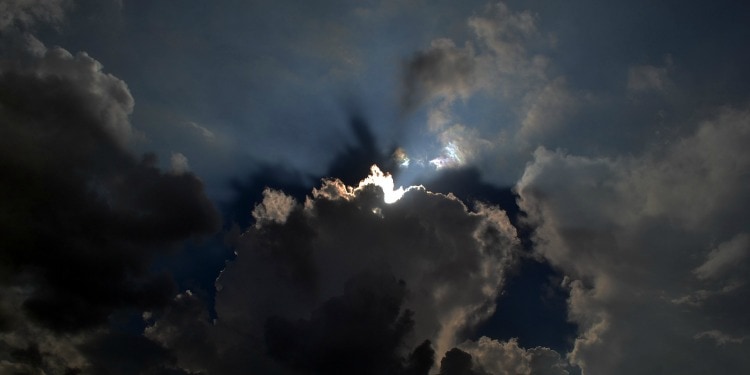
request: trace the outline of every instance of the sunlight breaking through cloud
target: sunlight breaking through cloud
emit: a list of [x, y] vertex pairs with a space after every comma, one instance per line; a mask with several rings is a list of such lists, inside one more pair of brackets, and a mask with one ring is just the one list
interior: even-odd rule
[[392, 174], [382, 172], [377, 165], [371, 165], [371, 174], [359, 183], [358, 188], [362, 188], [368, 185], [375, 185], [381, 188], [384, 194], [384, 203], [389, 204], [396, 202], [403, 196], [405, 192], [412, 188], [412, 187], [405, 189], [401, 186], [396, 190]]
[[463, 153], [455, 142], [450, 142], [443, 148], [442, 153], [439, 157], [432, 159], [429, 163], [437, 169], [441, 169], [447, 167], [458, 167], [464, 164], [464, 157]]

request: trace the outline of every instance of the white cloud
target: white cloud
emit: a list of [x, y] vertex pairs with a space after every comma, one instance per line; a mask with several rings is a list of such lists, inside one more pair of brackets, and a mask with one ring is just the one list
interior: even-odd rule
[[256, 227], [259, 228], [265, 223], [271, 222], [279, 224], [284, 224], [292, 211], [296, 205], [296, 202], [293, 197], [285, 195], [283, 192], [267, 188], [263, 190], [263, 198], [262, 202], [256, 205], [252, 212], [252, 216], [256, 221]]

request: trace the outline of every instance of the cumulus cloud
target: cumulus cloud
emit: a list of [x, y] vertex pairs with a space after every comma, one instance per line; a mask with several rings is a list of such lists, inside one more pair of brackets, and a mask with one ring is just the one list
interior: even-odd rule
[[[58, 108], [64, 105], [63, 100], [79, 102], [69, 110], [78, 112], [71, 115], [85, 116], [86, 120], [96, 123], [98, 131], [105, 132], [108, 139], [123, 148], [133, 137], [135, 132], [131, 126], [128, 117], [134, 108], [134, 100], [125, 82], [110, 74], [104, 72], [101, 64], [83, 51], [74, 55], [61, 47], [47, 48], [39, 40], [27, 34], [23, 39], [23, 50], [17, 58], [3, 60], [0, 66], [8, 85], [24, 86], [21, 83], [28, 79], [32, 82], [29, 87], [10, 86], [5, 90], [16, 89], [21, 97], [34, 95], [33, 90], [38, 90], [40, 86], [48, 85], [47, 96], [51, 97], [60, 96]], [[36, 101], [23, 102], [25, 110], [30, 110], [33, 106], [42, 104], [43, 96]], [[67, 93], [71, 97], [62, 97]], [[53, 120], [47, 115], [47, 121]]]
[[445, 354], [440, 363], [440, 375], [477, 375], [477, 372], [473, 368], [472, 358], [471, 355], [457, 348], [453, 348]]
[[519, 346], [515, 338], [504, 342], [485, 337], [481, 337], [478, 341], [467, 341], [459, 345], [460, 349], [472, 356], [476, 369], [481, 369], [482, 373], [497, 375], [525, 374], [530, 375], [564, 375], [568, 374], [566, 361], [556, 351], [542, 347], [526, 349]]
[[[492, 314], [508, 269], [515, 264], [520, 246], [515, 230], [504, 212], [494, 206], [479, 204], [472, 211], [456, 198], [419, 189], [407, 189], [399, 200], [387, 205], [383, 188], [365, 183], [355, 188], [334, 179], [327, 179], [301, 204], [279, 191], [265, 190], [263, 202], [254, 209], [255, 225], [248, 228], [238, 240], [237, 259], [228, 264], [217, 281], [216, 311], [219, 317], [214, 326], [199, 325], [211, 339], [222, 363], [234, 363], [240, 373], [249, 368], [284, 368], [316, 372], [329, 372], [345, 368], [357, 372], [391, 368], [422, 373], [428, 358], [439, 358], [462, 340], [464, 333]], [[216, 358], [208, 357], [201, 363], [178, 348], [182, 329], [168, 327], [177, 319], [167, 316], [161, 320], [157, 319], [148, 331], [151, 336], [168, 346], [174, 342], [179, 363], [189, 370], [217, 370]], [[231, 348], [243, 347], [241, 357]]]
[[[535, 251], [567, 274], [569, 318], [579, 325], [579, 335], [569, 359], [586, 373], [678, 372], [687, 374], [712, 372], [739, 373], [750, 364], [742, 353], [748, 343], [740, 338], [750, 334], [747, 277], [746, 239], [748, 195], [743, 187], [749, 183], [746, 171], [750, 166], [750, 157], [744, 145], [750, 140], [750, 112], [745, 109], [724, 109], [699, 125], [695, 133], [682, 138], [663, 149], [649, 151], [640, 156], [604, 158], [574, 156], [561, 151], [538, 150], [517, 187], [521, 207], [537, 227], [534, 237]], [[717, 347], [699, 338], [709, 338], [728, 344]]]
[[294, 198], [286, 195], [283, 192], [266, 188], [263, 191], [263, 200], [255, 208], [252, 213], [252, 215], [256, 221], [256, 226], [260, 228], [264, 224], [269, 221], [280, 224], [284, 224], [292, 211], [296, 205]]
[[446, 375], [567, 375], [567, 365], [557, 352], [547, 348], [539, 347], [526, 350], [518, 346], [516, 338], [503, 342], [486, 337], [482, 337], [477, 341], [467, 341], [447, 352], [441, 361], [439, 374]]
[[113, 314], [123, 309], [158, 309], [169, 302], [175, 288], [169, 275], [150, 271], [155, 255], [171, 253], [184, 239], [213, 233], [219, 226], [218, 214], [204, 193], [201, 181], [191, 173], [172, 174], [160, 170], [153, 155], [136, 156], [128, 150], [128, 145], [134, 133], [128, 118], [134, 104], [126, 83], [103, 71], [100, 63], [84, 53], [72, 54], [61, 48], [47, 48], [38, 42], [35, 48], [17, 60], [4, 60], [0, 68], [0, 172], [2, 176], [0, 230], [3, 263], [0, 292], [0, 343], [10, 353], [19, 353], [2, 359], [6, 368], [31, 369], [53, 374], [68, 371], [96, 371], [95, 359], [119, 349], [105, 345], [104, 351], [86, 346], [90, 341], [112, 342], [105, 326]]

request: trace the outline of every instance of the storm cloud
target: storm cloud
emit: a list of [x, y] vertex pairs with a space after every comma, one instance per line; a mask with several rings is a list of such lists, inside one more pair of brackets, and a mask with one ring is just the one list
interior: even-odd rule
[[[23, 65], [4, 64], [0, 72], [0, 173], [3, 179], [0, 224], [2, 242], [2, 300], [0, 340], [7, 349], [41, 351], [44, 356], [17, 356], [10, 359], [55, 374], [55, 358], [66, 357], [69, 366], [86, 365], [76, 348], [92, 330], [106, 327], [109, 317], [119, 309], [158, 309], [170, 301], [176, 290], [170, 275], [149, 269], [155, 255], [175, 252], [183, 240], [213, 233], [219, 226], [218, 212], [204, 194], [202, 182], [189, 172], [176, 173], [160, 171], [153, 155], [136, 156], [128, 150], [128, 145], [136, 135], [127, 119], [135, 103], [124, 82], [102, 71], [101, 64], [84, 53], [73, 55], [61, 48], [48, 49], [28, 35], [25, 39], [33, 44]], [[58, 339], [52, 334], [66, 334]], [[58, 345], [71, 345], [66, 350]]]

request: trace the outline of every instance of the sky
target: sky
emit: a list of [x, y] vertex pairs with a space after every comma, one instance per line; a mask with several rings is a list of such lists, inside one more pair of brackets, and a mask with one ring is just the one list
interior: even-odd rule
[[505, 1], [389, 0], [251, 1], [0, 0], [0, 374], [282, 374], [504, 375], [509, 374], [738, 374], [750, 372], [750, 108], [749, 5], [734, 1]]

